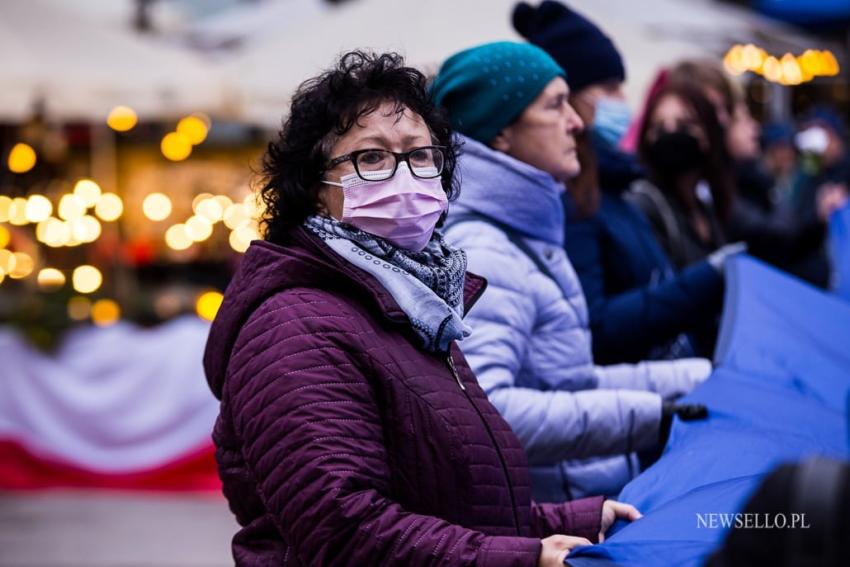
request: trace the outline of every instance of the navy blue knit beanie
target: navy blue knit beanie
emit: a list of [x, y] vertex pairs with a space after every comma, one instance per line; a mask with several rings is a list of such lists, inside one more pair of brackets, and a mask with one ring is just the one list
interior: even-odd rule
[[574, 93], [587, 86], [613, 80], [624, 81], [626, 74], [621, 56], [611, 40], [594, 24], [584, 17], [563, 4], [550, 0], [545, 0], [536, 8], [525, 2], [518, 3], [514, 8], [512, 19], [514, 28], [531, 43], [540, 47], [550, 54], [567, 73], [570, 88]]

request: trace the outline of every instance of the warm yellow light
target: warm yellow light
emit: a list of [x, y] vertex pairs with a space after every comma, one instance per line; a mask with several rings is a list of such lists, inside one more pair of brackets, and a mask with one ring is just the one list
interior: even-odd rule
[[143, 211], [146, 217], [157, 222], [165, 219], [172, 213], [172, 203], [168, 196], [161, 193], [151, 193], [144, 198], [143, 205]]
[[12, 149], [8, 157], [8, 166], [11, 171], [15, 173], [26, 173], [35, 166], [37, 159], [35, 150], [27, 144], [23, 143], [17, 143]]
[[743, 66], [748, 70], [754, 70], [760, 68], [766, 55], [763, 50], [761, 50], [753, 44], [747, 44], [742, 51]]
[[102, 230], [100, 222], [94, 217], [89, 215], [84, 215], [83, 217], [70, 221], [72, 238], [74, 241], [78, 241], [84, 243], [94, 242], [101, 234]]
[[12, 203], [12, 199], [4, 195], [0, 195], [0, 222], [8, 222], [9, 218], [10, 210]]
[[79, 293], [91, 293], [97, 290], [102, 284], [102, 276], [100, 271], [95, 267], [88, 265], [83, 265], [78, 267], [73, 271], [72, 278], [73, 288]]
[[71, 224], [52, 217], [38, 224], [36, 230], [36, 236], [38, 240], [52, 247], [60, 247], [68, 244], [72, 237]]
[[21, 252], [14, 253], [14, 269], [7, 271], [9, 277], [16, 279], [21, 279], [27, 277], [33, 271], [35, 263], [32, 257], [25, 253]]
[[95, 213], [101, 220], [109, 222], [117, 220], [123, 213], [123, 203], [120, 197], [113, 193], [103, 193], [95, 206]]
[[17, 226], [21, 226], [25, 225], [29, 222], [27, 218], [27, 199], [18, 197], [13, 199], [10, 205], [8, 222], [13, 225]]
[[93, 207], [97, 204], [102, 192], [100, 186], [92, 180], [88, 179], [80, 179], [75, 185], [73, 193], [81, 199], [87, 208]]
[[748, 69], [744, 61], [744, 47], [740, 45], [735, 45], [725, 54], [723, 61], [724, 66], [729, 73], [737, 75], [743, 74]]
[[216, 198], [208, 198], [199, 203], [195, 210], [196, 214], [207, 219], [212, 223], [222, 220], [224, 210], [220, 201]]
[[821, 64], [822, 58], [820, 52], [808, 48], [802, 55], [798, 57], [798, 62], [804, 75], [817, 76], [822, 75]]
[[196, 312], [199, 317], [204, 320], [211, 321], [214, 319], [220, 307], [223, 300], [223, 294], [217, 291], [209, 291], [200, 295], [196, 301]]
[[85, 213], [87, 208], [85, 202], [78, 196], [74, 194], [65, 194], [60, 199], [58, 209], [58, 214], [60, 218], [69, 221], [82, 217]]
[[191, 115], [181, 119], [177, 124], [176, 132], [185, 135], [192, 145], [197, 145], [203, 142], [206, 138], [208, 134], [208, 124], [196, 115]]
[[44, 268], [39, 271], [37, 278], [38, 285], [45, 291], [54, 291], [62, 287], [65, 283], [66, 279], [63, 273], [57, 269], [53, 268]]
[[247, 225], [243, 225], [232, 231], [229, 237], [229, 243], [234, 250], [241, 253], [247, 250], [252, 240], [259, 239], [259, 235], [253, 227]]
[[6, 249], [0, 249], [0, 269], [4, 274], [8, 274], [12, 272], [15, 268], [16, 262], [16, 258], [15, 254], [10, 251]]
[[11, 237], [9, 230], [5, 226], [0, 225], [0, 249], [4, 248], [9, 244]]
[[181, 224], [175, 224], [168, 229], [165, 234], [165, 240], [167, 245], [174, 250], [184, 250], [188, 248], [194, 243], [188, 233], [185, 225]]
[[796, 85], [802, 83], [802, 74], [796, 58], [790, 53], [786, 53], [780, 61], [782, 69], [782, 78], [785, 83], [791, 85]]
[[769, 56], [765, 61], [763, 65], [763, 75], [768, 81], [777, 82], [782, 78], [782, 67], [778, 59], [773, 56]]
[[28, 222], [34, 223], [38, 223], [47, 219], [53, 213], [53, 207], [51, 202], [45, 197], [41, 195], [31, 195], [27, 201], [25, 209], [25, 215]]
[[75, 296], [70, 299], [68, 303], [67, 310], [69, 318], [76, 321], [80, 321], [84, 320], [90, 316], [92, 307], [91, 302], [87, 297], [81, 296]]
[[213, 231], [213, 226], [211, 222], [204, 217], [195, 215], [186, 220], [185, 227], [186, 232], [191, 239], [196, 242], [200, 242], [209, 238]]
[[804, 59], [803, 55], [795, 57], [797, 65], [800, 70], [801, 76], [801, 82], [807, 82], [813, 79], [814, 75], [811, 71], [809, 66]]
[[161, 142], [161, 151], [166, 158], [173, 161], [180, 161], [190, 157], [192, 150], [192, 143], [187, 135], [177, 132], [171, 132], [164, 137]]
[[832, 52], [828, 50], [824, 50], [821, 54], [822, 76], [836, 76], [840, 71], [840, 67], [836, 58]]
[[109, 127], [116, 131], [123, 132], [131, 130], [138, 122], [138, 117], [136, 113], [132, 108], [125, 106], [115, 106], [110, 112], [107, 118], [107, 123]]
[[223, 220], [225, 225], [232, 230], [234, 230], [251, 221], [251, 214], [247, 207], [243, 203], [238, 203], [227, 208], [224, 213]]
[[231, 198], [225, 195], [218, 195], [213, 198], [218, 202], [221, 207], [222, 211], [226, 211], [228, 207], [232, 206], [233, 202]]
[[108, 299], [102, 299], [95, 301], [91, 308], [91, 317], [94, 324], [100, 326], [106, 326], [114, 324], [120, 319], [121, 311], [119, 305], [114, 300]]
[[211, 193], [204, 192], [199, 194], [198, 194], [193, 198], [192, 203], [192, 208], [193, 212], [197, 212], [197, 208], [201, 202], [206, 201], [204, 200], [215, 198]]

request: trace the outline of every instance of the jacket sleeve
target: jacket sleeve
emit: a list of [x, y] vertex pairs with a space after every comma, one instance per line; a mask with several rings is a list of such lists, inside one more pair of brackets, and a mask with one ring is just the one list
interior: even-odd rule
[[647, 361], [636, 364], [625, 364], [595, 367], [600, 388], [635, 390], [655, 392], [665, 399], [686, 394], [708, 378], [712, 370], [712, 365], [709, 360], [701, 358], [688, 358], [683, 359], [664, 361]]
[[415, 566], [436, 565], [467, 566], [480, 565], [536, 567], [541, 543], [535, 538], [490, 536], [432, 517], [412, 513], [390, 498], [390, 475], [379, 409], [366, 376], [373, 370], [360, 342], [356, 323], [348, 321], [343, 309], [330, 299], [312, 294], [294, 307], [260, 308], [244, 327], [231, 359], [247, 361], [242, 367], [229, 369], [225, 402], [233, 418], [234, 428], [243, 444], [243, 454], [265, 509], [273, 518], [280, 533], [302, 563], [312, 565], [394, 565]]
[[604, 255], [605, 237], [602, 227], [594, 218], [569, 227], [566, 242], [570, 260], [578, 274], [587, 302], [593, 338], [594, 351], [602, 356], [606, 353], [615, 353], [624, 358], [639, 359], [652, 347], [669, 340], [696, 327], [694, 323], [709, 320], [719, 313], [722, 300], [723, 279], [721, 275], [705, 261], [687, 267], [674, 277], [653, 285], [646, 285], [618, 293], [610, 293]]
[[555, 534], [566, 534], [586, 538], [592, 542], [597, 542], [601, 526], [602, 511], [604, 500], [604, 496], [595, 496], [561, 503], [540, 503], [532, 502], [532, 525], [535, 535], [542, 538]]
[[[531, 465], [553, 464], [566, 459], [620, 454], [652, 447], [657, 443], [662, 398], [651, 392], [588, 389], [577, 391], [543, 391], [517, 385], [517, 380], [536, 321], [537, 308], [535, 294], [529, 284], [532, 277], [546, 278], [541, 273], [521, 273], [524, 258], [515, 258], [503, 249], [478, 244], [476, 240], [454, 243], [467, 251], [470, 270], [488, 279], [488, 288], [466, 317], [473, 333], [459, 344], [464, 355], [490, 400], [514, 430], [524, 447]], [[512, 268], [508, 274], [505, 265]]]

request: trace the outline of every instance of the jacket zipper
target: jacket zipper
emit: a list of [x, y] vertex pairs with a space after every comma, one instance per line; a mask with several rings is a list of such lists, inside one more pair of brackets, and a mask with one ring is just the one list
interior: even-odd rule
[[450, 353], [447, 357], [448, 364], [451, 371], [457, 383], [461, 389], [465, 391], [466, 389], [461, 380], [454, 364], [451, 354]]
[[477, 405], [467, 391], [460, 378], [450, 352], [448, 353], [447, 359], [449, 367], [458, 384], [469, 402], [475, 410], [489, 436], [499, 458], [505, 478], [511, 500], [513, 521], [516, 532], [518, 536], [522, 536], [517, 513], [517, 506], [516, 499], [507, 466], [502, 452], [490, 427]]

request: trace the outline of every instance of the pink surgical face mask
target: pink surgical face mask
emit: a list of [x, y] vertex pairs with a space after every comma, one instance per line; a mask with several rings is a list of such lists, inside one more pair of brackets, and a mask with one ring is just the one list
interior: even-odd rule
[[[339, 183], [328, 181], [323, 183], [342, 187], [344, 196], [342, 222], [348, 223], [364, 231], [383, 238], [404, 249], [419, 252], [425, 248], [441, 215], [446, 211], [448, 201], [439, 177], [424, 179], [413, 176], [406, 163], [401, 162], [392, 178], [379, 181], [366, 181], [354, 173], [342, 177]], [[380, 178], [388, 172], [372, 172]]]

